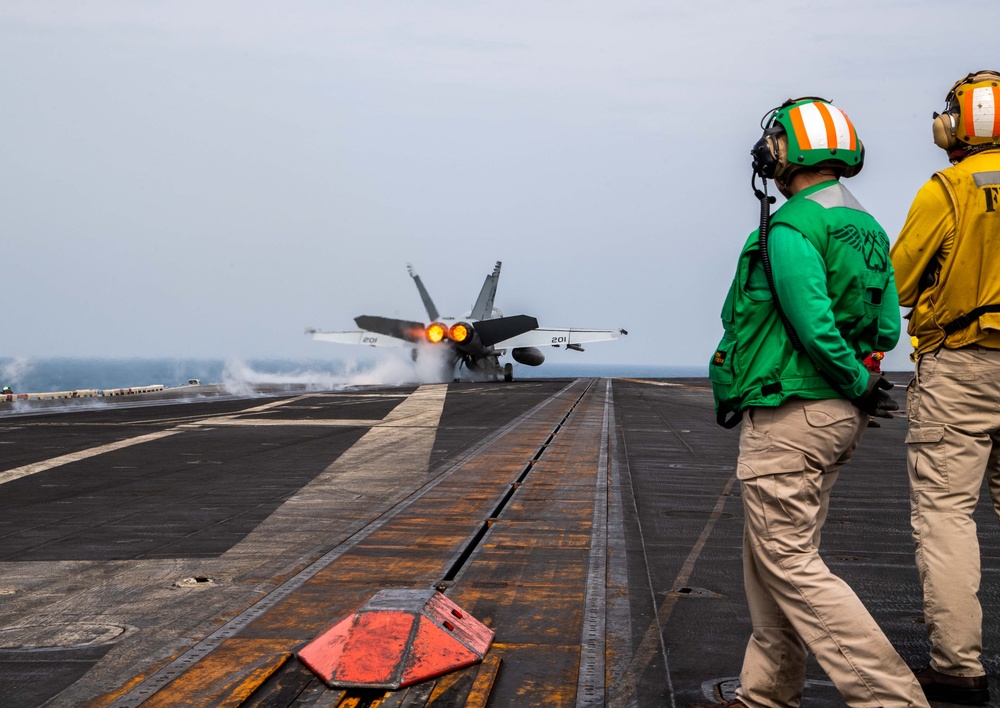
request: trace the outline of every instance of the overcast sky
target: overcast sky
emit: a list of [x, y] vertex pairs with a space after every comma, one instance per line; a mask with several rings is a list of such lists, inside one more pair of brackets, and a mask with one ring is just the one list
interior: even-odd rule
[[[467, 312], [496, 260], [504, 261], [496, 304], [507, 314], [532, 314], [545, 326], [626, 327], [628, 338], [559, 355], [559, 361], [705, 365], [721, 335], [719, 313], [742, 243], [758, 221], [757, 203], [750, 190], [749, 151], [764, 113], [790, 96], [829, 97], [852, 118], [867, 149], [865, 170], [847, 184], [894, 240], [918, 186], [948, 162], [931, 140], [931, 116], [954, 81], [972, 70], [1000, 67], [995, 0], [751, 2], [555, 2], [111, 1], [4, 0], [0, 5], [0, 223], [4, 302], [0, 356], [281, 357], [341, 357], [344, 348], [308, 339], [303, 328], [350, 329], [359, 313], [424, 319], [423, 307], [405, 267], [412, 262], [444, 315]], [[888, 368], [909, 367], [905, 335]]]

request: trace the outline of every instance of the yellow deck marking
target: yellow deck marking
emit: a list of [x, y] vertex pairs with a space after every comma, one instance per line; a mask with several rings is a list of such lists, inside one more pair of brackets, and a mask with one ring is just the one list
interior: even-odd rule
[[337, 519], [331, 517], [329, 510], [338, 506], [346, 496], [363, 495], [369, 498], [368, 504], [379, 498], [388, 498], [392, 504], [412, 487], [408, 480], [416, 481], [426, 476], [439, 422], [443, 411], [447, 385], [424, 385], [406, 398], [381, 421], [370, 421], [371, 429], [327, 466], [323, 471], [291, 497], [226, 553], [227, 558], [249, 553], [260, 553], [263, 547], [286, 542], [290, 535], [293, 540], [297, 533], [322, 537], [327, 527], [337, 525]]
[[[440, 415], [430, 418], [415, 416], [403, 403], [382, 420], [356, 419], [342, 420], [332, 419], [305, 421], [300, 420], [246, 419], [242, 417], [272, 410], [277, 407], [300, 401], [313, 396], [308, 394], [283, 400], [270, 402], [228, 415], [186, 422], [172, 428], [127, 439], [75, 452], [0, 472], [0, 484], [107, 453], [144, 443], [162, 439], [189, 430], [209, 426], [233, 425], [246, 426], [308, 425], [327, 426], [370, 427], [379, 426], [402, 427], [436, 425]], [[421, 387], [408, 398], [428, 396], [420, 390], [429, 387]], [[440, 386], [442, 402], [446, 386]]]

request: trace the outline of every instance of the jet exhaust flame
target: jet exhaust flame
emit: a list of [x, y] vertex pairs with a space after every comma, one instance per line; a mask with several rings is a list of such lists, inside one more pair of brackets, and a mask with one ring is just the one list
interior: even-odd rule
[[453, 325], [450, 329], [449, 334], [449, 338], [457, 343], [462, 344], [468, 341], [472, 336], [474, 331], [471, 325], [461, 322], [460, 322]]
[[437, 344], [447, 339], [449, 339], [459, 344], [463, 344], [469, 341], [472, 337], [475, 331], [471, 324], [460, 322], [454, 324], [449, 327], [445, 324], [440, 322], [434, 322], [428, 326], [424, 331], [424, 336], [426, 340], [433, 344]]
[[428, 341], [434, 344], [440, 343], [447, 336], [447, 328], [442, 323], [433, 323], [426, 328], [426, 337]]

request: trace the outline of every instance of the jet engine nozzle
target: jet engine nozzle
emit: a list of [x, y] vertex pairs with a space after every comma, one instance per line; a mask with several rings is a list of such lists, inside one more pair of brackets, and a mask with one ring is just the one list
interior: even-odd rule
[[425, 336], [428, 341], [435, 344], [440, 343], [447, 336], [448, 328], [440, 323], [436, 322], [429, 325], [425, 330]]
[[451, 326], [448, 335], [451, 340], [459, 344], [463, 344], [469, 341], [474, 336], [474, 329], [472, 325], [464, 322], [458, 322]]

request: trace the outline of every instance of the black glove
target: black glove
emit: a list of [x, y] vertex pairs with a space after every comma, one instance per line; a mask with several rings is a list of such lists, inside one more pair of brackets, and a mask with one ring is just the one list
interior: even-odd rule
[[892, 418], [891, 411], [897, 411], [900, 407], [886, 391], [893, 388], [893, 384], [880, 374], [873, 372], [869, 372], [869, 380], [864, 394], [860, 397], [852, 400], [853, 404], [863, 412], [871, 416], [887, 418]]

